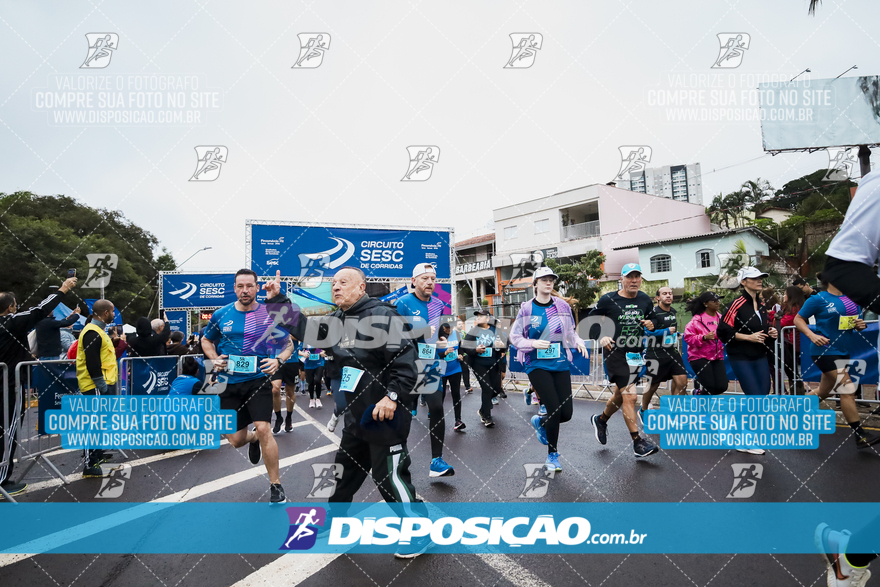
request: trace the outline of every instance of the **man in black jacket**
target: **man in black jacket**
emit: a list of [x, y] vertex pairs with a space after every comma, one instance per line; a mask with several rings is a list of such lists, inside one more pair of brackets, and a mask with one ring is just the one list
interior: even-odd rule
[[[9, 436], [14, 439], [22, 415], [23, 393], [14, 387], [14, 375], [16, 367], [19, 363], [31, 359], [27, 339], [28, 333], [43, 319], [50, 315], [54, 309], [62, 300], [64, 295], [76, 285], [77, 279], [73, 277], [66, 280], [56, 293], [52, 293], [38, 305], [23, 312], [17, 312], [17, 304], [15, 295], [9, 292], [0, 293], [0, 363], [5, 363], [8, 369], [8, 387], [1, 392], [5, 395], [2, 399], [7, 410], [10, 425]], [[0, 483], [9, 494], [19, 493], [27, 487], [23, 484], [14, 484], [9, 482], [13, 468], [13, 461], [17, 443], [13, 441], [6, 445], [2, 418], [0, 414], [0, 451], [6, 464], [0, 467]]]
[[152, 329], [150, 318], [142, 317], [137, 320], [135, 327], [136, 333], [127, 337], [127, 342], [133, 356], [146, 357], [161, 356], [166, 354], [166, 344], [170, 337], [171, 333], [170, 325], [165, 317], [163, 310], [164, 326], [160, 333], [157, 333]]
[[66, 358], [67, 348], [62, 348], [61, 340], [60, 329], [68, 327], [77, 322], [80, 316], [80, 308], [76, 307], [68, 317], [61, 320], [57, 320], [52, 316], [43, 319], [36, 326], [37, 358], [41, 360], [56, 360], [60, 358]]

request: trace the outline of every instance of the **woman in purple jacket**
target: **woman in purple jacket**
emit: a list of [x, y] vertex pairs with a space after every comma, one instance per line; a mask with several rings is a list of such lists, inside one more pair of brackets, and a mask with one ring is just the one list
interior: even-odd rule
[[517, 360], [523, 364], [530, 381], [546, 410], [546, 415], [534, 415], [531, 421], [539, 441], [548, 447], [548, 455], [545, 466], [548, 470], [561, 471], [557, 446], [560, 423], [571, 420], [573, 409], [570, 368], [573, 357], [571, 349], [575, 348], [585, 357], [589, 356], [584, 342], [577, 334], [570, 306], [560, 298], [552, 296], [554, 283], [558, 276], [548, 267], [540, 267], [534, 275], [535, 298], [523, 303], [510, 333], [510, 342], [517, 350]]

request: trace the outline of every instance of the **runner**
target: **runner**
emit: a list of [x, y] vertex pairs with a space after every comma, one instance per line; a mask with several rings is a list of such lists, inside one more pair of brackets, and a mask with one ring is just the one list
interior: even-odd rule
[[[278, 370], [279, 360], [270, 357], [273, 347], [286, 343], [287, 332], [281, 331], [283, 338], [272, 338], [277, 332], [266, 306], [255, 301], [258, 289], [256, 273], [248, 269], [240, 269], [234, 277], [234, 287], [238, 301], [227, 305], [214, 312], [205, 331], [202, 344], [206, 359], [213, 361], [214, 368], [226, 372], [226, 389], [220, 394], [221, 408], [237, 411], [237, 432], [225, 436], [234, 449], [248, 445], [248, 458], [254, 466], [264, 459], [270, 482], [270, 503], [283, 503], [287, 499], [280, 483], [278, 448], [270, 427], [273, 403], [271, 376]], [[298, 338], [302, 338], [305, 330], [305, 320], [301, 315], [297, 306], [292, 304], [284, 327]], [[255, 432], [247, 429], [252, 422], [255, 426]]]
[[[450, 314], [450, 308], [438, 297], [433, 296], [436, 280], [436, 269], [429, 263], [420, 263], [414, 267], [411, 280], [413, 292], [403, 296], [396, 301], [397, 310], [401, 316], [407, 318], [413, 332], [413, 341], [416, 345], [420, 359], [433, 361], [437, 354], [436, 343], [441, 316]], [[432, 457], [429, 473], [429, 477], [450, 476], [455, 475], [454, 468], [444, 461], [443, 454], [445, 435], [445, 420], [442, 390], [436, 392], [420, 394], [420, 399], [424, 399], [428, 408], [429, 427]], [[416, 408], [413, 404], [413, 416]]]
[[[470, 379], [470, 368], [467, 361], [467, 356], [461, 352], [459, 352], [458, 356], [462, 373], [462, 381], [465, 389], [465, 393], [469, 394], [473, 392]], [[458, 340], [460, 341], [464, 340], [465, 334], [465, 324], [463, 320], [459, 319], [456, 322], [455, 332]]]
[[573, 358], [571, 349], [575, 348], [587, 359], [588, 354], [584, 341], [577, 335], [575, 322], [569, 304], [560, 298], [552, 295], [554, 283], [558, 276], [548, 267], [541, 267], [534, 272], [533, 283], [536, 295], [533, 299], [522, 304], [510, 333], [510, 344], [517, 349], [517, 360], [524, 365], [529, 380], [547, 410], [547, 416], [532, 415], [531, 423], [540, 442], [549, 448], [545, 466], [548, 470], [561, 471], [558, 448], [559, 423], [571, 421], [573, 406], [570, 369]]
[[676, 347], [677, 341], [677, 311], [672, 307], [673, 295], [671, 287], [665, 286], [657, 290], [658, 305], [654, 307], [650, 317], [655, 329], [647, 335], [647, 359], [650, 387], [643, 393], [641, 406], [638, 412], [639, 420], [643, 421], [644, 412], [650, 409], [652, 399], [661, 383], [672, 380], [670, 395], [684, 394], [687, 386], [687, 374], [682, 357]]
[[454, 431], [461, 432], [467, 427], [461, 418], [461, 381], [462, 369], [460, 365], [459, 353], [460, 341], [457, 333], [451, 326], [449, 322], [440, 325], [437, 347], [437, 358], [446, 361], [446, 368], [443, 379], [443, 401], [445, 402], [446, 385], [449, 384], [455, 418]]
[[488, 309], [477, 309], [474, 315], [474, 326], [462, 342], [462, 347], [469, 359], [477, 382], [481, 389], [481, 406], [477, 412], [485, 427], [495, 427], [495, 422], [491, 414], [494, 396], [500, 394], [502, 384], [501, 379], [500, 363], [504, 356], [503, 344], [496, 335], [496, 327], [489, 322], [491, 314]]
[[320, 396], [326, 353], [322, 350], [309, 346], [305, 346], [302, 354], [305, 373], [305, 380], [308, 386], [308, 391], [310, 399], [309, 408], [322, 408]]
[[688, 360], [695, 374], [695, 383], [699, 381], [700, 389], [695, 386], [694, 395], [718, 395], [726, 392], [729, 384], [724, 358], [724, 348], [717, 336], [717, 330], [720, 319], [720, 299], [714, 292], [706, 291], [688, 305], [688, 311], [694, 316], [685, 328], [684, 339], [687, 345]]
[[[854, 396], [856, 389], [849, 375], [850, 359], [850, 349], [857, 340], [857, 332], [867, 329], [860, 307], [833, 285], [824, 280], [820, 272], [818, 276], [824, 290], [817, 295], [808, 298], [794, 320], [795, 327], [811, 341], [811, 358], [822, 374], [818, 391], [808, 391], [806, 395], [817, 395], [822, 401], [832, 393], [838, 393], [840, 397], [840, 408], [855, 437], [857, 448], [864, 449], [880, 441], [880, 436], [870, 434], [863, 429]], [[807, 322], [811, 316], [816, 318], [816, 331], [811, 331]]]
[[653, 330], [654, 324], [647, 318], [654, 308], [651, 298], [641, 290], [642, 272], [639, 264], [627, 263], [622, 269], [623, 290], [606, 294], [600, 298], [595, 309], [590, 312], [590, 316], [604, 316], [611, 319], [614, 325], [613, 338], [604, 333], [611, 328], [602, 328], [603, 335], [598, 343], [604, 350], [604, 362], [608, 377], [615, 388], [602, 413], [590, 417], [596, 439], [600, 444], [605, 445], [607, 440], [607, 420], [622, 407], [625, 422], [633, 442], [633, 453], [638, 458], [648, 457], [660, 449], [649, 438], [640, 437], [635, 407], [637, 396], [636, 384], [644, 362], [644, 342], [645, 330]]

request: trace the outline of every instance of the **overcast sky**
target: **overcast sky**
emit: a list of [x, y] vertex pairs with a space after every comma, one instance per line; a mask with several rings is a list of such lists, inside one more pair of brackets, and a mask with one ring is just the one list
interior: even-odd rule
[[[678, 123], [663, 120], [671, 113], [650, 90], [694, 89], [693, 80], [704, 80], [719, 98], [741, 95], [764, 77], [790, 78], [809, 66], [813, 79], [834, 77], [855, 64], [859, 69], [846, 75], [880, 75], [877, 4], [868, 0], [824, 1], [815, 17], [807, 16], [807, 0], [658, 2], [637, 1], [469, 2], [185, 2], [5, 2], [0, 19], [4, 65], [0, 88], [0, 191], [71, 195], [87, 205], [115, 209], [157, 236], [180, 262], [203, 246], [212, 246], [185, 266], [191, 270], [234, 269], [244, 264], [245, 219], [455, 227], [457, 240], [485, 232], [494, 209], [592, 183], [611, 181], [620, 169], [620, 145], [649, 145], [653, 151], [650, 166], [701, 162], [705, 200], [759, 176], [776, 186], [827, 165], [826, 153], [763, 156], [759, 121]], [[40, 108], [36, 95], [62, 80], [89, 76], [126, 81], [131, 74], [194, 75], [220, 96], [222, 109], [201, 111], [203, 125], [54, 125], [52, 108]], [[430, 180], [404, 183], [410, 145], [436, 145], [441, 153]], [[198, 145], [225, 145], [229, 155], [216, 180], [192, 182]], [[751, 39], [738, 68], [711, 69], [719, 54], [718, 33], [746, 33]], [[330, 44], [318, 68], [292, 69], [300, 54], [299, 33], [329, 33]], [[79, 69], [89, 54], [87, 33], [117, 33], [118, 45], [104, 69]], [[511, 33], [538, 33], [544, 38], [530, 68], [503, 68], [512, 56]], [[707, 104], [719, 116], [731, 116], [741, 105]]]

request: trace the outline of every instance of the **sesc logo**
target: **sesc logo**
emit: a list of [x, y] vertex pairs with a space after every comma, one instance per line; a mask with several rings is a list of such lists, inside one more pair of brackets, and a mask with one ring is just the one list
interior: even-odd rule
[[197, 290], [197, 286], [193, 283], [188, 282], [184, 282], [184, 287], [180, 289], [174, 291], [168, 292], [172, 295], [176, 295], [183, 299], [187, 299], [193, 295]]
[[279, 550], [308, 550], [314, 546], [317, 538], [317, 526], [324, 526], [326, 519], [326, 510], [321, 507], [308, 508], [302, 507], [290, 507], [286, 509], [290, 522], [290, 526], [287, 539]]

